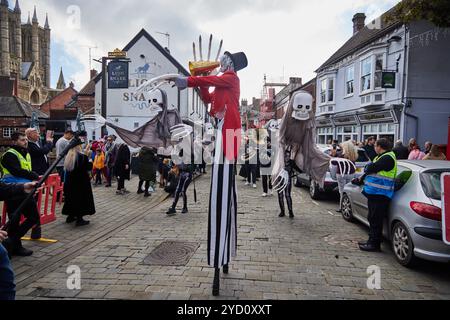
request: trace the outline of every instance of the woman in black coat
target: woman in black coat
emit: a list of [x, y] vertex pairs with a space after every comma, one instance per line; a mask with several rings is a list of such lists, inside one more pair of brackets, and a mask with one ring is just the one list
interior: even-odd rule
[[84, 226], [89, 224], [89, 221], [84, 221], [83, 216], [92, 215], [96, 213], [89, 173], [92, 169], [92, 163], [89, 162], [89, 158], [85, 155], [82, 152], [81, 146], [77, 146], [69, 151], [64, 163], [65, 175], [64, 192], [65, 200], [62, 214], [68, 216], [66, 222], [71, 223], [76, 221], [76, 226]]
[[122, 145], [117, 146], [117, 151], [116, 160], [114, 168], [114, 172], [117, 178], [118, 182], [118, 186], [116, 194], [121, 195], [125, 195], [123, 194], [129, 193], [125, 187], [125, 180], [130, 180], [130, 161], [131, 155], [129, 147], [125, 144], [120, 144]]

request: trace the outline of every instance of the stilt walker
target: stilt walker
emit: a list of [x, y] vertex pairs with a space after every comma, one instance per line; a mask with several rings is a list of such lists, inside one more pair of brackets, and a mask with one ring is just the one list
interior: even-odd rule
[[[223, 268], [223, 272], [227, 274], [229, 270], [228, 266], [232, 257], [236, 257], [237, 245], [237, 199], [235, 175], [235, 170], [241, 137], [241, 122], [239, 110], [240, 90], [240, 81], [236, 73], [248, 66], [247, 58], [244, 53], [233, 54], [226, 52], [220, 59], [220, 72], [218, 76], [212, 75], [194, 76], [200, 74], [210, 74], [204, 71], [196, 72], [203, 66], [210, 71], [215, 62], [203, 61], [191, 63], [191, 77], [178, 77], [174, 79], [178, 88], [182, 90], [188, 87], [199, 87], [204, 102], [211, 104], [210, 115], [215, 118], [217, 125], [217, 132], [210, 193], [208, 228], [208, 262], [210, 266], [215, 268], [215, 274], [213, 286], [213, 295], [218, 297], [220, 289], [220, 269]], [[215, 88], [213, 92], [208, 92], [211, 87]], [[204, 56], [200, 51], [200, 57]]]

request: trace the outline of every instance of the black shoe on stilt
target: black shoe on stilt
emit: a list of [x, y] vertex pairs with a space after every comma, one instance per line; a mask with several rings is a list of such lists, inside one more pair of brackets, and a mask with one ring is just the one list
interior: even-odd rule
[[280, 218], [282, 218], [286, 216], [284, 212], [281, 212], [279, 215]]
[[214, 278], [212, 294], [215, 298], [216, 297], [220, 295], [220, 269], [218, 268], [215, 269], [215, 274]]
[[187, 214], [189, 212], [187, 208], [183, 208], [182, 213], [183, 214]]
[[229, 272], [229, 265], [224, 265], [223, 268], [223, 272], [224, 274], [228, 274]]
[[31, 239], [33, 240], [37, 240], [41, 239], [42, 235], [42, 231], [41, 226], [36, 226], [38, 227], [33, 228], [31, 232]]
[[172, 215], [175, 215], [176, 213], [176, 209], [172, 207], [165, 213], [170, 216]]
[[295, 216], [293, 212], [292, 211], [289, 213], [289, 217], [292, 219], [296, 217]]

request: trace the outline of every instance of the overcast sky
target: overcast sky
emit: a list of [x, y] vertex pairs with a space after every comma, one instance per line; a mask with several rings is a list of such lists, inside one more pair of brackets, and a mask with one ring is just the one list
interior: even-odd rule
[[[208, 0], [77, 0], [20, 0], [22, 11], [22, 20], [26, 21], [28, 13], [36, 5], [40, 25], [44, 24], [46, 11], [48, 12], [52, 36], [52, 82], [55, 87], [60, 67], [63, 68], [67, 83], [73, 81], [79, 90], [89, 79], [89, 46], [98, 48], [92, 50], [93, 58], [98, 58], [115, 48], [123, 48], [143, 27], [164, 46], [168, 46], [166, 37], [156, 32], [168, 32], [170, 36], [170, 49], [174, 57], [187, 68], [188, 61], [192, 58], [192, 43], [201, 33], [205, 41], [212, 32], [215, 38], [214, 47], [217, 51], [219, 38], [224, 40], [224, 49], [232, 52], [245, 51], [249, 60], [249, 67], [240, 73], [242, 92], [242, 98], [250, 99], [261, 95], [264, 74], [272, 81], [288, 81], [289, 77], [301, 77], [306, 82], [315, 76], [314, 71], [342, 45], [352, 34], [352, 15], [357, 12], [365, 12], [368, 17], [366, 24], [396, 4], [399, 0], [231, 0], [224, 1]], [[98, 70], [101, 66], [93, 61], [92, 66]], [[16, 0], [9, 0], [11, 8]]]

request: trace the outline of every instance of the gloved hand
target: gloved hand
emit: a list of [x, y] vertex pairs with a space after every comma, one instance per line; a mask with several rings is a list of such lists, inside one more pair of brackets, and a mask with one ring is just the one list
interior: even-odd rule
[[175, 79], [175, 85], [179, 88], [177, 89], [183, 90], [187, 88], [188, 87], [188, 83], [187, 78], [188, 77], [180, 76], [179, 77]]

